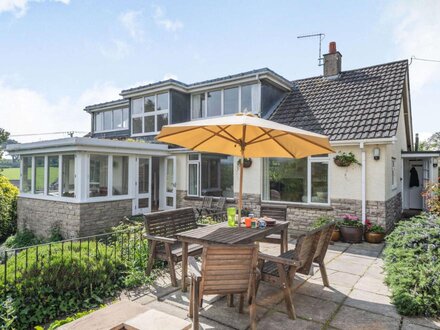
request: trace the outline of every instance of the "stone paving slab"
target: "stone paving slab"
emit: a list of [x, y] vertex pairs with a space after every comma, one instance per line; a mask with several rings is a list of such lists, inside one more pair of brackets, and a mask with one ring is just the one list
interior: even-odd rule
[[285, 314], [278, 312], [270, 312], [265, 318], [258, 323], [257, 329], [266, 330], [280, 330], [293, 329], [314, 330], [323, 329], [323, 324], [318, 323], [298, 318], [295, 320], [288, 319]]
[[331, 284], [331, 287], [324, 287], [321, 280], [316, 280], [310, 279], [298, 288], [295, 292], [305, 295], [310, 296], [321, 299], [328, 300], [338, 303], [342, 302], [347, 296], [351, 290], [351, 288], [344, 287]]
[[419, 330], [428, 329], [440, 329], [440, 319], [436, 319], [420, 317], [403, 317], [402, 328], [402, 330], [406, 330], [421, 329]]
[[400, 325], [400, 320], [386, 316], [373, 313], [370, 311], [366, 311], [359, 309], [351, 307], [346, 306], [342, 306], [330, 324], [332, 326], [343, 330], [347, 329], [348, 330], [356, 329], [357, 330], [398, 330]]
[[389, 297], [366, 291], [355, 289], [353, 289], [350, 293], [347, 298], [344, 302], [344, 305], [350, 306], [380, 314], [387, 316], [392, 317], [399, 320], [400, 316], [397, 311], [394, 305], [392, 305]]
[[354, 288], [383, 295], [390, 295], [390, 292], [388, 288], [382, 279], [376, 277], [365, 275], [354, 285]]
[[[303, 319], [316, 322], [325, 323], [332, 315], [336, 310], [339, 305], [336, 303], [329, 301], [320, 299], [313, 297], [296, 293], [292, 295], [293, 302], [297, 316]], [[284, 300], [276, 306], [276, 310], [285, 313], [287, 313], [285, 302]]]
[[[351, 274], [339, 271], [329, 269], [327, 270], [329, 281], [332, 285], [336, 285], [344, 287], [351, 288], [358, 282], [361, 277], [358, 275]], [[320, 280], [322, 284], [321, 274], [322, 273], [318, 272], [311, 278], [314, 280]]]
[[57, 329], [64, 330], [84, 329], [103, 330], [108, 330], [118, 326], [125, 321], [134, 317], [148, 310], [148, 307], [126, 300], [117, 302], [83, 317], [60, 327]]
[[356, 275], [362, 275], [365, 273], [369, 266], [344, 260], [341, 260], [342, 256], [333, 260], [327, 264], [327, 269], [332, 270], [340, 271], [343, 272]]

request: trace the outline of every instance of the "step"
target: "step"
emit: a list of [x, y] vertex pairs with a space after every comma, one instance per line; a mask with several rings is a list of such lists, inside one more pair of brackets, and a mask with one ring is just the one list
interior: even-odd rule
[[191, 328], [191, 324], [190, 322], [176, 317], [162, 312], [154, 309], [151, 309], [123, 323], [120, 328], [115, 328], [111, 330], [115, 330], [178, 330], [185, 330]]

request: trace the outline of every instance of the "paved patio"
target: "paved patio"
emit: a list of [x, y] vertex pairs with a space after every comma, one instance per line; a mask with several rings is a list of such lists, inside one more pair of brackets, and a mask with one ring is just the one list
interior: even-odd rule
[[[382, 270], [383, 262], [381, 256], [383, 245], [361, 244], [352, 245], [338, 242], [330, 247], [326, 257], [327, 266], [331, 288], [323, 287], [318, 269], [313, 276], [296, 276], [293, 296], [295, 308], [298, 316], [297, 320], [290, 320], [287, 316], [281, 290], [265, 283], [260, 284], [257, 298], [258, 329], [265, 329], [378, 329], [440, 329], [440, 321], [421, 318], [401, 317], [390, 302], [388, 289], [383, 282], [384, 275]], [[61, 329], [87, 328], [92, 329], [108, 329], [125, 320], [125, 314], [129, 317], [150, 309], [155, 309], [187, 320], [188, 294], [170, 286], [170, 279], [166, 275], [159, 278], [152, 287], [127, 293], [118, 304], [110, 306], [65, 326]], [[200, 320], [203, 329], [247, 329], [249, 325], [249, 316], [246, 309], [244, 314], [238, 314], [238, 307], [232, 308], [227, 307], [225, 297], [209, 296], [205, 298]], [[279, 247], [268, 244], [261, 244], [261, 251], [272, 254], [278, 254]]]

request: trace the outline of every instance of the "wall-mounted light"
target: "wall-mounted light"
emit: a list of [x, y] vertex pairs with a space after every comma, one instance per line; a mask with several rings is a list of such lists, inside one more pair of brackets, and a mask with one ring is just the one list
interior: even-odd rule
[[438, 165], [438, 158], [433, 158], [433, 166], [435, 169]]
[[373, 150], [373, 154], [374, 160], [379, 160], [380, 158], [380, 149], [379, 147], [375, 147]]

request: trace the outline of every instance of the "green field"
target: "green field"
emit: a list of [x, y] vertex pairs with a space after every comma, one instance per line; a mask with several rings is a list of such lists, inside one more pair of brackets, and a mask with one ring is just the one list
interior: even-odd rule
[[5, 169], [0, 169], [0, 174], [3, 175], [10, 180], [19, 180], [20, 176], [20, 168], [3, 168]]

